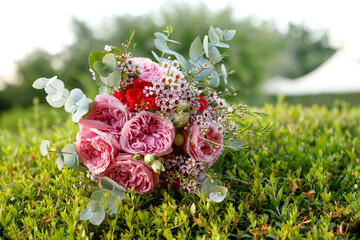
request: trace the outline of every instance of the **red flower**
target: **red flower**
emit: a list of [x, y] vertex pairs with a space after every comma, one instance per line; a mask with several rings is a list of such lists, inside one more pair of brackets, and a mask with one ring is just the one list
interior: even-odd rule
[[127, 105], [129, 111], [133, 111], [136, 110], [141, 107], [141, 109], [146, 110], [158, 110], [159, 107], [156, 105], [155, 101], [156, 95], [155, 93], [146, 97], [143, 91], [146, 86], [148, 87], [152, 87], [154, 85], [150, 82], [143, 81], [139, 79], [134, 81], [134, 83], [131, 88], [125, 91], [116, 92], [112, 95], [117, 98], [125, 105]]
[[208, 102], [203, 95], [202, 96], [201, 94], [199, 99], [197, 99], [197, 102], [201, 103], [200, 104], [200, 106], [198, 110], [197, 111], [197, 112], [201, 112], [200, 113], [204, 111], [208, 106]]

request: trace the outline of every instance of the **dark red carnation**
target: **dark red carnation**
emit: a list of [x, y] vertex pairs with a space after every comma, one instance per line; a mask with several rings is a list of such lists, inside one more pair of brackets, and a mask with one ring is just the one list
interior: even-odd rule
[[198, 110], [197, 111], [201, 113], [202, 112], [208, 107], [208, 102], [203, 95], [202, 96], [201, 94], [199, 99], [197, 99], [197, 102], [201, 103], [200, 104], [200, 106]]
[[112, 95], [117, 98], [125, 105], [127, 105], [129, 111], [133, 111], [141, 107], [141, 109], [146, 110], [158, 110], [159, 107], [157, 106], [155, 102], [156, 94], [148, 95], [150, 96], [146, 97], [143, 91], [146, 86], [148, 87], [152, 87], [154, 85], [150, 82], [143, 81], [140, 79], [134, 81], [134, 83], [131, 88], [125, 91], [116, 92]]

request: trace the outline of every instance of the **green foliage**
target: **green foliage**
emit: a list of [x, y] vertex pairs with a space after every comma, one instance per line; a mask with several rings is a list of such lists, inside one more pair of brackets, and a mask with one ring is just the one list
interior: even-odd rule
[[[254, 112], [258, 111], [269, 113], [269, 118], [257, 118], [257, 126], [266, 126], [268, 122], [277, 124], [275, 131], [260, 138], [255, 138], [246, 144], [247, 148], [236, 152], [225, 148], [224, 155], [212, 168], [213, 172], [222, 175], [221, 180], [228, 189], [227, 196], [221, 204], [206, 200], [206, 194], [199, 196], [182, 191], [176, 192], [170, 187], [159, 188], [150, 195], [127, 193], [122, 201], [115, 201], [111, 208], [104, 204], [90, 204], [85, 198], [111, 200], [111, 192], [93, 193], [99, 191], [84, 174], [65, 167], [60, 172], [54, 162], [40, 156], [39, 145], [44, 138], [49, 139], [52, 148], [60, 149], [74, 140], [79, 127], [69, 119], [65, 121], [61, 120], [61, 114], [57, 117], [41, 118], [36, 122], [28, 122], [21, 120], [18, 131], [13, 132], [0, 128], [0, 156], [2, 163], [0, 167], [0, 237], [7, 239], [26, 239], [30, 238], [49, 239], [225, 239], [359, 239], [360, 221], [360, 167], [359, 163], [360, 155], [358, 147], [360, 143], [360, 108], [341, 103], [330, 109], [321, 106], [303, 107], [280, 102], [277, 106], [267, 105], [260, 109], [249, 109]], [[97, 226], [80, 219], [80, 213], [86, 209], [96, 212], [101, 208], [107, 213], [102, 224]], [[55, 153], [50, 152], [51, 159], [56, 159]], [[109, 184], [105, 183], [104, 187], [114, 188]], [[24, 118], [31, 114], [24, 112]]]

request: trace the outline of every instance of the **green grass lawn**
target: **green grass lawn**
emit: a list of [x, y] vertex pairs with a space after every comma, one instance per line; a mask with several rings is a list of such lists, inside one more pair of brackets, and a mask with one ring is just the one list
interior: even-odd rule
[[[128, 194], [122, 202], [118, 204], [119, 211], [111, 216], [107, 215], [101, 226], [95, 226], [86, 221], [79, 220], [79, 214], [87, 206], [83, 197], [89, 197], [91, 188], [94, 184], [86, 178], [85, 174], [69, 169], [57, 170], [54, 154], [51, 161], [40, 156], [39, 145], [42, 140], [49, 139], [53, 148], [62, 147], [75, 140], [78, 126], [62, 115], [50, 112], [48, 108], [38, 107], [34, 110], [18, 112], [22, 120], [17, 121], [14, 114], [6, 114], [1, 118], [0, 143], [0, 191], [0, 237], [4, 239], [187, 239], [347, 239], [360, 239], [360, 223], [360, 107], [350, 107], [345, 104], [336, 104], [332, 109], [316, 106], [306, 108], [279, 103], [275, 106], [267, 105], [259, 110], [270, 114], [266, 119], [256, 119], [259, 125], [274, 123], [276, 127], [273, 132], [249, 142], [248, 147], [237, 152], [224, 151], [224, 156], [212, 167], [213, 171], [222, 175], [222, 180], [229, 189], [227, 198], [221, 203], [207, 202], [205, 198], [183, 192], [175, 192], [169, 187], [165, 189], [158, 189], [150, 195]], [[10, 125], [20, 127], [15, 131], [6, 130], [3, 126], [6, 122]], [[57, 111], [62, 114], [62, 109]]]

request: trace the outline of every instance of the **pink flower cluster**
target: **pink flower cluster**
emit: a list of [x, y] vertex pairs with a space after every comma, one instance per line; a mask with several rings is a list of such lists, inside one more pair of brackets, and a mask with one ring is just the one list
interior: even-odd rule
[[206, 172], [206, 168], [212, 166], [220, 156], [223, 144], [225, 130], [232, 132], [237, 130], [234, 123], [226, 120], [230, 110], [226, 108], [226, 102], [210, 89], [205, 88], [199, 89], [192, 77], [181, 71], [177, 61], [169, 61], [160, 65], [146, 58], [132, 58], [128, 55], [117, 56], [119, 68], [122, 72], [122, 79], [120, 85], [113, 89], [113, 95], [97, 95], [89, 114], [80, 121], [80, 130], [76, 136], [75, 148], [80, 160], [87, 168], [92, 178], [97, 179], [108, 177], [127, 189], [133, 189], [138, 193], [151, 193], [158, 183], [169, 183], [170, 178], [182, 188], [192, 192], [200, 184], [199, 180]]

